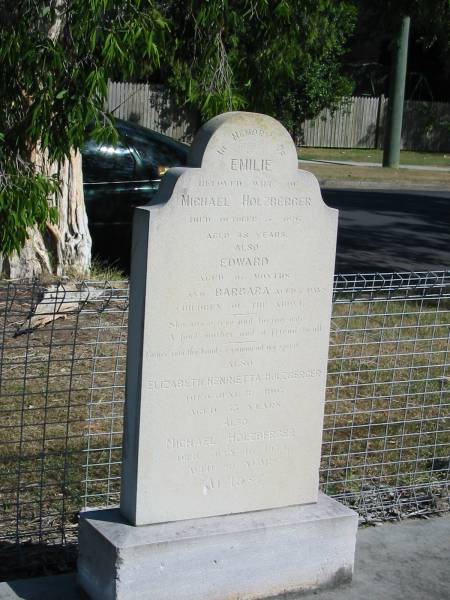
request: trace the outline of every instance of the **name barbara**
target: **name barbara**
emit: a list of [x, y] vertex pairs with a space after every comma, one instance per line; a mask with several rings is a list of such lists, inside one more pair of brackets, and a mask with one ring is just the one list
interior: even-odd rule
[[256, 286], [254, 287], [240, 287], [220, 288], [216, 288], [216, 296], [264, 296], [270, 294], [269, 288], [265, 286]]

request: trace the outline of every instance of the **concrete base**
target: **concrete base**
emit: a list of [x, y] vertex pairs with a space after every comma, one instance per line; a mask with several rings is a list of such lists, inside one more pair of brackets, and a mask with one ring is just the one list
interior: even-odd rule
[[94, 600], [251, 600], [275, 597], [284, 593], [311, 590], [349, 581], [352, 577], [357, 525], [358, 519], [356, 513], [321, 493], [317, 504], [299, 506], [137, 527], [129, 525], [121, 516], [118, 510], [108, 509], [83, 513], [80, 521], [78, 574], [81, 587]]

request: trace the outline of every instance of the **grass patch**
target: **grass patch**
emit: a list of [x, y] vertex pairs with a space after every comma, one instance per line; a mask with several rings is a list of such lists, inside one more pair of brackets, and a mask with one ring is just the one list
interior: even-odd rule
[[118, 281], [123, 281], [126, 277], [123, 271], [119, 267], [110, 264], [95, 257], [92, 261], [91, 268], [89, 275], [92, 280], [101, 281], [105, 280], [113, 282]]
[[374, 489], [388, 489], [392, 493], [398, 489], [415, 488], [449, 480], [450, 458], [450, 407], [449, 402], [450, 382], [446, 375], [448, 364], [448, 336], [450, 305], [448, 300], [436, 311], [436, 301], [414, 302], [401, 298], [397, 301], [338, 303], [334, 306], [328, 373], [328, 386], [323, 444], [322, 479], [325, 490], [332, 495], [348, 494], [360, 497]]
[[[0, 522], [0, 558], [4, 576], [10, 578], [17, 558], [16, 542], [21, 543], [21, 552], [34, 557], [38, 556], [42, 544], [56, 548], [68, 547], [77, 541], [77, 515], [89, 494], [92, 499], [88, 504], [102, 506], [118, 500], [120, 471], [123, 391], [125, 372], [127, 297], [127, 285], [117, 283], [115, 287], [107, 286], [103, 297], [84, 305], [81, 314], [75, 311], [32, 332], [15, 337], [16, 330], [26, 321], [37, 285], [10, 286], [0, 290], [0, 319], [5, 319], [4, 337], [0, 346], [0, 416], [1, 420], [0, 463], [2, 518]], [[29, 562], [25, 559], [23, 569], [26, 574]]]
[[[321, 160], [367, 162], [372, 162], [382, 164], [383, 154], [383, 150], [377, 149], [350, 149], [328, 148], [315, 148], [303, 147], [299, 149], [299, 158], [305, 160]], [[450, 153], [440, 153], [401, 151], [400, 156], [400, 164], [405, 165], [434, 166], [448, 168], [450, 171]]]
[[442, 189], [450, 189], [450, 172], [439, 172], [404, 169], [394, 169], [378, 167], [371, 167], [318, 163], [303, 163], [299, 161], [299, 168], [313, 173], [324, 186], [328, 180], [339, 181], [345, 186], [346, 181], [350, 183], [365, 182], [376, 182], [395, 186], [424, 188], [429, 187], [438, 187]]

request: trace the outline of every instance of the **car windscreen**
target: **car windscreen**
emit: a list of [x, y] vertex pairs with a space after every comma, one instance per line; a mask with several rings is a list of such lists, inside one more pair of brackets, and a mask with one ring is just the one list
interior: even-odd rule
[[118, 181], [129, 181], [134, 179], [135, 175], [135, 161], [132, 153], [129, 148], [120, 139], [116, 145], [105, 143], [100, 144], [94, 140], [90, 140], [85, 143], [82, 150], [83, 160], [83, 177], [85, 183], [94, 183]]
[[158, 167], [169, 167], [183, 165], [186, 163], [186, 155], [175, 146], [163, 143], [159, 140], [148, 137], [144, 138], [138, 137], [133, 137], [130, 142], [137, 154], [142, 164], [140, 165], [147, 174], [152, 173], [153, 176], [158, 177]]

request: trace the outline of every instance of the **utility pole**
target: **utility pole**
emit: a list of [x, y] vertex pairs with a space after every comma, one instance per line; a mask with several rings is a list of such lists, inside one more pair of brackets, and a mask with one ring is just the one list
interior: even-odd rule
[[409, 33], [410, 25], [410, 16], [403, 16], [400, 31], [396, 41], [391, 74], [386, 133], [384, 141], [383, 162], [383, 167], [399, 168], [400, 159], [401, 135], [406, 77]]

